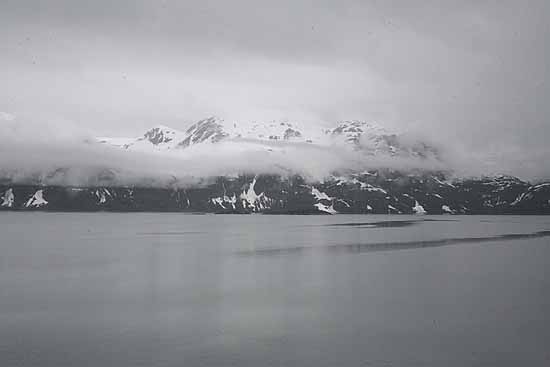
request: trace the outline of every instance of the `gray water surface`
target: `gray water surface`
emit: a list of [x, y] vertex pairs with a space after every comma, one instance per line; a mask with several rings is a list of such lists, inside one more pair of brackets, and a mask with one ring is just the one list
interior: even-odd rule
[[71, 213], [0, 213], [0, 366], [10, 366], [450, 366], [550, 366], [550, 231], [550, 217], [524, 216], [304, 216]]

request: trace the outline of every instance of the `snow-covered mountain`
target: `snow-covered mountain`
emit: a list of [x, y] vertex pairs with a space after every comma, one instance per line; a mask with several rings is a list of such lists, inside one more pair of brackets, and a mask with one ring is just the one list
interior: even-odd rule
[[98, 138], [99, 142], [121, 147], [125, 149], [155, 149], [159, 150], [182, 149], [199, 144], [208, 144], [217, 143], [221, 141], [242, 140], [300, 142], [315, 143], [329, 143], [329, 132], [314, 128], [308, 128], [295, 123], [277, 121], [265, 122], [231, 122], [214, 116], [197, 121], [184, 131], [178, 130], [162, 125], [156, 126], [144, 133], [140, 138], [114, 138], [104, 137]]
[[118, 138], [102, 137], [97, 139], [99, 142], [108, 144], [130, 150], [146, 151], [167, 150], [176, 148], [181, 141], [186, 138], [186, 134], [182, 132], [163, 125], [157, 125], [144, 133], [141, 137], [135, 138]]
[[276, 141], [320, 143], [325, 142], [322, 130], [314, 127], [310, 127], [298, 123], [285, 121], [271, 121], [267, 122], [249, 121], [245, 121], [233, 122], [224, 120], [217, 117], [212, 117], [202, 120], [194, 124], [186, 131], [187, 137], [181, 142], [180, 146], [184, 148], [192, 145], [206, 142], [211, 143], [215, 143], [224, 140], [241, 140]]
[[343, 141], [351, 145], [356, 149], [364, 152], [369, 155], [382, 155], [421, 158], [439, 158], [439, 153], [437, 149], [426, 142], [399, 134], [391, 132], [378, 124], [355, 120], [344, 121], [339, 122], [335, 128], [330, 131], [330, 135], [333, 140], [338, 140]]
[[[99, 138], [83, 142], [81, 152], [77, 142], [70, 154], [54, 154], [32, 166], [0, 166], [0, 210], [141, 211], [173, 211], [239, 213], [335, 214], [339, 213], [452, 214], [550, 214], [550, 183], [531, 184], [511, 176], [459, 178], [453, 176], [451, 167], [441, 159], [438, 149], [420, 139], [390, 131], [379, 125], [356, 120], [340, 121], [330, 128], [285, 121], [256, 122], [232, 122], [211, 116], [181, 130], [161, 125], [155, 126], [136, 138]], [[417, 164], [433, 161], [438, 164]]]
[[108, 144], [129, 150], [150, 151], [176, 151], [180, 152], [191, 146], [214, 144], [221, 142], [237, 142], [242, 145], [248, 143], [264, 143], [270, 146], [274, 143], [295, 144], [301, 144], [305, 143], [323, 147], [338, 146], [357, 151], [372, 156], [394, 156], [416, 158], [438, 158], [438, 152], [436, 148], [425, 142], [408, 138], [401, 134], [390, 132], [378, 124], [356, 120], [340, 121], [330, 128], [285, 121], [271, 121], [267, 122], [249, 121], [232, 122], [216, 117], [210, 117], [192, 124], [187, 130], [183, 131], [164, 126], [157, 126], [145, 132], [140, 138], [98, 138], [99, 142]]

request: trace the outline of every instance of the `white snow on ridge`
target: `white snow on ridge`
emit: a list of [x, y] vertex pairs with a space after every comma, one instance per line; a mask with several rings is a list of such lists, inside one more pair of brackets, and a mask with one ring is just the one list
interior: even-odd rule
[[415, 206], [412, 208], [415, 213], [416, 214], [421, 215], [426, 214], [426, 212], [422, 205], [420, 205], [418, 201], [415, 200]]
[[435, 177], [434, 176], [434, 180], [441, 185], [446, 186], [453, 187], [453, 188], [456, 186], [451, 183], [443, 181]]
[[13, 191], [10, 187], [10, 189], [6, 190], [4, 194], [0, 199], [2, 199], [2, 203], [0, 206], [9, 208], [13, 207], [15, 197], [14, 196]]
[[509, 205], [513, 206], [517, 205], [519, 203], [526, 197], [526, 193], [524, 193], [526, 192], [522, 193]]
[[43, 190], [37, 190], [33, 196], [26, 202], [25, 207], [32, 207], [30, 206], [36, 207], [40, 207], [45, 205], [49, 202], [45, 200], [43, 196]]
[[337, 181], [335, 185], [340, 186], [344, 184], [350, 184], [359, 185], [361, 190], [364, 190], [370, 192], [380, 192], [387, 195], [387, 191], [383, 189], [361, 181], [356, 178], [350, 178], [342, 176], [338, 177], [333, 178]]
[[127, 149], [141, 151], [163, 151], [175, 149], [178, 145], [186, 136], [184, 132], [162, 125], [158, 125], [145, 132], [142, 137], [138, 138], [133, 142], [124, 146]]
[[380, 141], [379, 137], [391, 133], [381, 126], [375, 123], [356, 120], [339, 121], [336, 127], [330, 131], [333, 137], [342, 139], [349, 143], [355, 144], [366, 143], [372, 148], [377, 149]]
[[110, 137], [99, 137], [95, 139], [100, 143], [102, 143], [122, 148], [134, 142], [135, 140], [134, 138], [130, 138]]
[[257, 201], [259, 197], [256, 193], [254, 189], [254, 187], [257, 181], [257, 179], [255, 176], [253, 180], [250, 184], [248, 190], [244, 191], [240, 194], [240, 199], [249, 204], [252, 205]]
[[[335, 214], [339, 213], [334, 209], [334, 203], [333, 200], [335, 199], [329, 196], [324, 192], [319, 191], [319, 190], [312, 186], [312, 194], [315, 198], [319, 202], [313, 205], [320, 211], [325, 212], [331, 214]], [[345, 201], [341, 199], [337, 200], [341, 202], [346, 206], [350, 207], [350, 205]], [[328, 201], [332, 204], [329, 205], [323, 204], [320, 200]]]
[[181, 131], [162, 125], [155, 126], [138, 138], [111, 138], [105, 137], [97, 138], [97, 141], [125, 149], [145, 152], [150, 151], [184, 150], [189, 147], [198, 144], [242, 139], [259, 142], [270, 142], [285, 141], [291, 143], [323, 143], [327, 138], [319, 128], [302, 126], [284, 121], [259, 122], [253, 121], [235, 122], [229, 121], [213, 116], [194, 123], [185, 131]]
[[222, 196], [224, 197], [219, 197], [211, 198], [211, 202], [214, 204], [219, 206], [224, 209], [229, 209], [224, 205], [227, 204], [231, 205], [232, 209], [236, 209], [236, 205], [237, 199], [236, 195], [231, 196], [233, 197], [229, 197], [226, 195]]
[[346, 201], [342, 199], [338, 199], [337, 201], [342, 203], [348, 207], [349, 208], [351, 207], [349, 203]]
[[217, 197], [215, 198], [211, 198], [211, 203], [216, 204], [214, 205], [219, 205], [221, 208], [226, 209], [227, 209], [224, 205], [224, 199], [223, 201], [222, 197]]
[[285, 120], [257, 121], [228, 121], [215, 117], [210, 117], [207, 121], [215, 122], [229, 139], [239, 138], [263, 141], [281, 141], [324, 144], [329, 143], [330, 139], [316, 124], [309, 125]]
[[318, 200], [332, 200], [332, 198], [328, 196], [325, 192], [320, 192], [319, 190], [312, 186], [312, 195]]
[[542, 189], [546, 187], [550, 187], [550, 183], [541, 183], [543, 184], [538, 184], [533, 186], [528, 190], [527, 191], [520, 194], [520, 195], [509, 205], [514, 206], [525, 200], [529, 200], [533, 199], [535, 193]]
[[392, 210], [398, 213], [401, 213], [398, 209], [391, 205], [388, 205], [388, 211]]
[[112, 198], [112, 196], [110, 192], [106, 189], [102, 188], [95, 190], [95, 195], [99, 200], [99, 204], [103, 204], [106, 203], [107, 199], [107, 197]]
[[550, 183], [541, 183], [543, 184], [538, 184], [534, 186], [533, 187], [533, 191], [537, 191], [545, 187], [549, 187], [550, 185]]
[[321, 203], [314, 204], [314, 206], [320, 211], [325, 212], [331, 214], [337, 214], [337, 211], [334, 209], [332, 204], [329, 206], [325, 205]]
[[[399, 145], [400, 137], [395, 134], [389, 135], [385, 129], [375, 124], [355, 120], [339, 122], [334, 129], [323, 128], [316, 124], [303, 124], [284, 120], [280, 121], [229, 121], [213, 116], [199, 121], [190, 126], [185, 132], [161, 125], [155, 126], [137, 138], [110, 138], [106, 137], [98, 138], [98, 142], [118, 147], [123, 149], [144, 152], [156, 152], [160, 151], [181, 152], [194, 145], [213, 144], [220, 142], [246, 142], [250, 145], [259, 144], [266, 144], [268, 152], [274, 148], [269, 144], [282, 144], [279, 148], [283, 150], [287, 146], [299, 146], [305, 143], [324, 148], [336, 146], [355, 149], [359, 147], [370, 155], [394, 156], [397, 150], [392, 144]], [[412, 158], [417, 157], [413, 153], [405, 149], [401, 154], [410, 154]], [[357, 182], [363, 186], [368, 184]]]
[[243, 191], [239, 197], [241, 200], [243, 207], [252, 209], [254, 211], [259, 211], [271, 207], [273, 200], [264, 194], [265, 193], [256, 194], [255, 189], [255, 185], [257, 181], [256, 176], [249, 185], [248, 190]]

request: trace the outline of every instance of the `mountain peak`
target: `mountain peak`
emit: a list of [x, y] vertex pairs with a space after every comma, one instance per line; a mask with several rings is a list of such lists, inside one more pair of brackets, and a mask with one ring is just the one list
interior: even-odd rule
[[[303, 124], [281, 120], [259, 121], [228, 121], [214, 115], [196, 122], [185, 131], [180, 131], [164, 125], [157, 125], [148, 130], [139, 138], [125, 141], [105, 138], [100, 141], [114, 145], [121, 146], [125, 149], [147, 151], [164, 150], [182, 150], [193, 145], [202, 144], [213, 144], [227, 140], [238, 140], [237, 144], [247, 144], [252, 142], [266, 145], [266, 150], [270, 150], [273, 143], [281, 142], [290, 143], [308, 143], [326, 147], [336, 144], [356, 150], [368, 155], [397, 156], [423, 159], [428, 158], [439, 157], [436, 149], [422, 141], [414, 139], [406, 139], [401, 135], [392, 133], [377, 123], [358, 120], [346, 120], [337, 122], [334, 128], [326, 130], [316, 124]], [[280, 149], [285, 149], [283, 144]]]
[[340, 121], [335, 128], [329, 132], [332, 138], [338, 139], [342, 139], [356, 150], [360, 150], [370, 155], [375, 155], [382, 154], [392, 156], [411, 157], [424, 159], [431, 158], [439, 159], [439, 153], [436, 148], [420, 140], [414, 140], [404, 139], [403, 135], [391, 132], [384, 127], [374, 122], [368, 122], [357, 120]]
[[359, 144], [359, 140], [364, 134], [373, 135], [384, 135], [389, 134], [387, 130], [381, 126], [375, 123], [357, 120], [347, 120], [338, 122], [336, 127], [331, 132], [332, 137], [343, 136], [345, 141], [355, 144]]
[[199, 121], [187, 129], [185, 133], [187, 136], [182, 141], [178, 143], [178, 147], [187, 147], [196, 144], [206, 142], [215, 143], [229, 136], [229, 135], [224, 128], [224, 120], [216, 116], [212, 116]]
[[146, 132], [141, 139], [149, 140], [153, 145], [157, 145], [170, 142], [174, 140], [178, 134], [177, 131], [169, 127], [162, 125], [157, 125]]

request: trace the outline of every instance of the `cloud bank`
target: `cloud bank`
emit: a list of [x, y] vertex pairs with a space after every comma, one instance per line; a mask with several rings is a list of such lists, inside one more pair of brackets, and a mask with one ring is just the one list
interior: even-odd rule
[[550, 131], [549, 77], [550, 47], [546, 37], [550, 32], [550, 3], [544, 0], [518, 1], [385, 1], [346, 0], [340, 1], [213, 1], [133, 1], [3, 0], [0, 5], [0, 110], [19, 116], [19, 124], [35, 121], [59, 134], [82, 131], [94, 135], [132, 135], [159, 123], [181, 129], [198, 119], [214, 114], [230, 119], [268, 120], [286, 118], [325, 126], [341, 119], [375, 120], [390, 127], [429, 136], [455, 152], [465, 171], [510, 173], [533, 179], [550, 177], [548, 138]]
[[213, 177], [220, 176], [235, 176], [241, 174], [269, 174], [290, 175], [299, 174], [311, 181], [323, 180], [336, 172], [361, 171], [370, 169], [387, 168], [402, 170], [420, 169], [427, 170], [438, 170], [447, 168], [443, 163], [434, 159], [415, 159], [407, 157], [372, 156], [350, 148], [349, 144], [336, 143], [329, 146], [304, 143], [236, 138], [212, 144], [207, 143], [194, 145], [184, 149], [144, 152], [127, 150], [98, 142], [96, 138], [83, 132], [69, 131], [59, 134], [52, 130], [30, 129], [31, 124], [18, 124], [17, 120], [4, 121], [0, 126], [0, 134], [3, 143], [0, 147], [0, 176], [14, 183], [38, 183], [54, 185], [88, 186], [92, 185], [187, 186], [198, 185]]

